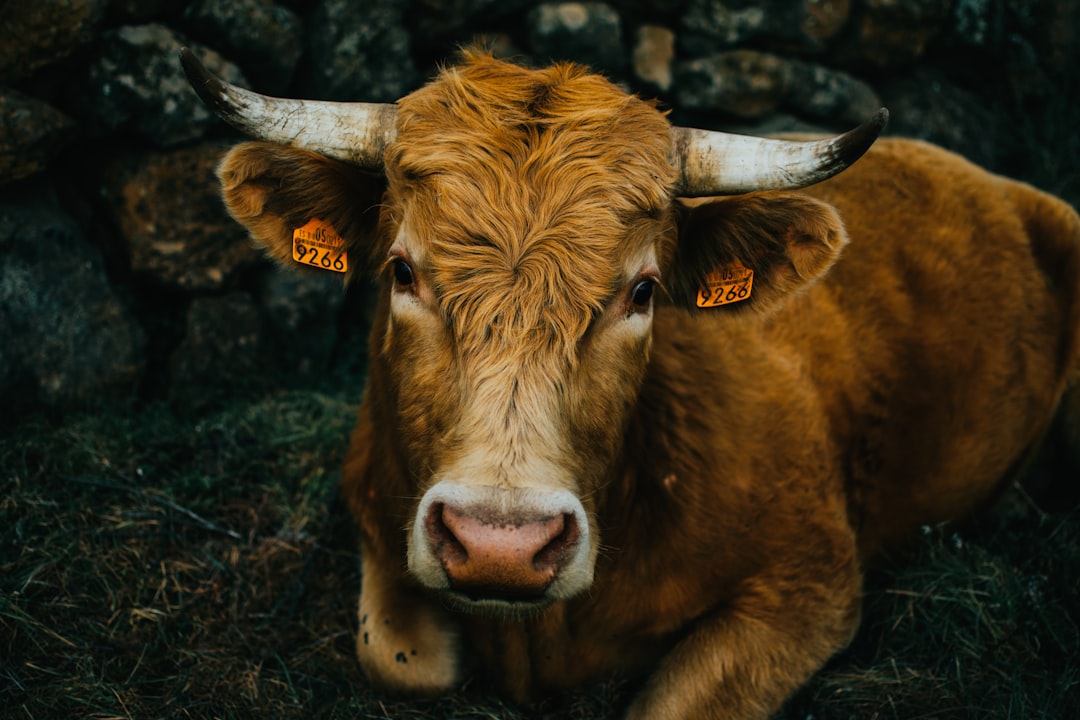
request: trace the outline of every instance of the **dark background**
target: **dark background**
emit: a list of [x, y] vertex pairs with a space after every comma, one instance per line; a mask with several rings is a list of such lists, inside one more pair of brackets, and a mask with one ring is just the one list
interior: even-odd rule
[[236, 135], [215, 120], [191, 92], [176, 59], [179, 46], [189, 45], [224, 78], [268, 94], [335, 100], [393, 101], [419, 85], [461, 45], [481, 36], [499, 53], [538, 63], [555, 58], [586, 62], [642, 96], [659, 98], [678, 124], [756, 133], [796, 129], [844, 130], [886, 104], [892, 113], [888, 132], [931, 139], [999, 172], [1028, 180], [1075, 203], [1080, 193], [1076, 66], [1080, 12], [1071, 0], [618, 0], [607, 3], [542, 3], [525, 0], [321, 0], [194, 0], [8, 0], [0, 5], [0, 392], [4, 424], [40, 411], [61, 419], [68, 410], [166, 399], [178, 412], [202, 412], [239, 391], [321, 384], [338, 374], [362, 372], [365, 287], [344, 291], [337, 276], [299, 277], [271, 266], [222, 211], [213, 167]]

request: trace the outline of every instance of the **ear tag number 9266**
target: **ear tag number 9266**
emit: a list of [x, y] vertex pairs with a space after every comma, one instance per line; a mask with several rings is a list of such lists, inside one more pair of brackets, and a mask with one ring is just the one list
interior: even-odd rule
[[699, 288], [696, 301], [697, 306], [701, 308], [716, 307], [739, 302], [749, 298], [752, 290], [754, 272], [737, 262], [716, 269], [708, 277], [705, 285]]
[[330, 225], [317, 218], [313, 218], [303, 226], [293, 230], [292, 256], [295, 261], [303, 265], [336, 272], [346, 272], [348, 259], [344, 241]]

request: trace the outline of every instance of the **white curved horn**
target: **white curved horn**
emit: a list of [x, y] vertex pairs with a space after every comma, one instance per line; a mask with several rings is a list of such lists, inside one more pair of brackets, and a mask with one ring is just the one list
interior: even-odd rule
[[381, 169], [383, 152], [396, 136], [396, 105], [383, 103], [350, 103], [274, 98], [236, 87], [211, 74], [188, 48], [182, 48], [180, 59], [191, 85], [199, 96], [218, 116], [238, 130], [253, 138], [302, 148], [370, 169]]
[[887, 122], [889, 112], [883, 107], [873, 117], [855, 129], [835, 137], [812, 141], [796, 141], [760, 138], [687, 128], [673, 127], [674, 162], [680, 173], [679, 195], [690, 197], [737, 194], [759, 190], [797, 189], [825, 180], [849, 167], [869, 149]]

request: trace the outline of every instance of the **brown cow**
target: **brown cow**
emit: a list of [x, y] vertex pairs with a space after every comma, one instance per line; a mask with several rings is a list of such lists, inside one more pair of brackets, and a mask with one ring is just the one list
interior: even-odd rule
[[629, 709], [630, 718], [765, 718], [853, 636], [859, 621], [862, 570], [869, 557], [924, 525], [961, 517], [990, 500], [1036, 445], [1080, 364], [1080, 220], [1067, 204], [1023, 184], [994, 176], [930, 144], [883, 139], [848, 171], [802, 190], [849, 165], [874, 141], [884, 117], [842, 137], [812, 142], [746, 140], [748, 151], [730, 150], [731, 137], [672, 127], [655, 107], [572, 65], [530, 70], [473, 52], [395, 106], [313, 103], [265, 98], [222, 84], [184, 57], [194, 86], [227, 120], [265, 140], [233, 148], [219, 169], [228, 208], [277, 259], [305, 259], [312, 226], [326, 229], [320, 263], [376, 272], [380, 294], [370, 341], [370, 376], [341, 484], [360, 530], [364, 570], [357, 655], [369, 679], [396, 691], [433, 694], [454, 688], [475, 665], [520, 702], [617, 672], [648, 677]]

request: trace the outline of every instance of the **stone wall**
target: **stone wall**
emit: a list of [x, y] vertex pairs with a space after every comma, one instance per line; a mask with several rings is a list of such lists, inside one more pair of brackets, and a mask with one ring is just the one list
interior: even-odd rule
[[343, 288], [336, 276], [294, 275], [272, 266], [222, 210], [212, 169], [235, 136], [215, 120], [190, 91], [177, 60], [179, 46], [190, 45], [212, 70], [235, 83], [271, 94], [338, 100], [392, 101], [416, 87], [461, 45], [479, 37], [498, 53], [534, 62], [566, 58], [589, 64], [641, 95], [660, 98], [678, 124], [755, 133], [789, 130], [846, 130], [885, 104], [892, 111], [889, 132], [931, 139], [1002, 172], [1022, 176], [1075, 202], [1080, 194], [1077, 88], [1067, 71], [1076, 64], [1080, 11], [1071, 0], [631, 0], [575, 3], [498, 0], [8, 0], [0, 6], [0, 404], [4, 423], [41, 407], [54, 412], [136, 400], [168, 399], [181, 410], [203, 410], [238, 388], [324, 382], [326, 375], [361, 370], [367, 288]]

